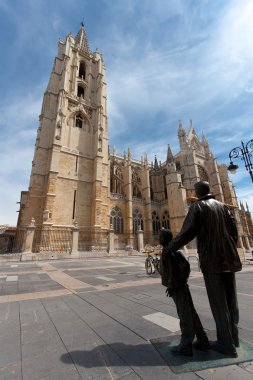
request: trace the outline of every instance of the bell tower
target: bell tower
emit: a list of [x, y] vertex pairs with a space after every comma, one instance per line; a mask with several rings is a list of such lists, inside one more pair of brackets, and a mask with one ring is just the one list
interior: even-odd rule
[[21, 205], [18, 226], [23, 226], [29, 223], [33, 217], [37, 225], [71, 226], [75, 220], [81, 228], [98, 229], [108, 229], [109, 200], [108, 195], [108, 135], [107, 124], [105, 67], [102, 56], [98, 51], [92, 52], [89, 47], [87, 36], [83, 24], [75, 37], [70, 33], [64, 41], [59, 40], [58, 53], [55, 59], [49, 82], [44, 96], [37, 135], [29, 187], [29, 191], [21, 193]]

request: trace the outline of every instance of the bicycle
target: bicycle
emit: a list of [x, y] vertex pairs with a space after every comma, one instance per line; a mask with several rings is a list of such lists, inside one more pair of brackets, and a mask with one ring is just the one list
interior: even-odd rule
[[157, 271], [160, 275], [160, 258], [158, 254], [155, 254], [155, 257], [148, 253], [148, 256], [145, 261], [145, 266], [146, 272], [148, 275], [155, 274]]

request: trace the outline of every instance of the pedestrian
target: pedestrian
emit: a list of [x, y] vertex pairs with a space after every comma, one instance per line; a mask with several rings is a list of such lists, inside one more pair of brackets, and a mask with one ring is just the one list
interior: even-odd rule
[[[173, 237], [171, 231], [167, 229], [161, 229], [159, 237], [160, 243], [163, 247], [161, 261], [161, 266], [162, 284], [167, 287], [167, 293], [173, 300], [175, 304], [180, 322], [181, 335], [180, 344], [171, 348], [171, 352], [176, 355], [191, 356], [193, 355], [193, 347], [199, 350], [206, 350], [210, 347], [209, 342], [199, 317], [195, 309], [187, 282], [190, 271], [190, 265], [186, 259], [180, 251], [174, 252], [168, 249], [168, 245]], [[195, 337], [198, 339], [193, 343]]]
[[195, 183], [195, 190], [198, 200], [191, 205], [180, 232], [170, 243], [168, 247], [174, 251], [187, 244], [196, 237], [197, 239], [197, 247], [201, 269], [203, 273], [205, 284], [210, 305], [216, 326], [217, 341], [210, 345], [212, 349], [230, 357], [237, 357], [236, 347], [239, 347], [238, 327], [239, 315], [236, 287], [235, 272], [240, 271], [242, 266], [236, 247], [238, 235], [235, 221], [231, 212], [226, 205], [216, 200], [210, 192], [209, 182], [203, 181]]

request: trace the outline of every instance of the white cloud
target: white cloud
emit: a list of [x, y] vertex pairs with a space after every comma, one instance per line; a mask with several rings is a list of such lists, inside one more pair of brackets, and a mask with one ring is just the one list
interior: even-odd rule
[[1, 184], [0, 195], [0, 224], [5, 224], [16, 225], [17, 215], [16, 210], [20, 209], [16, 203], [20, 198], [20, 194], [21, 190], [27, 190], [28, 188], [30, 174], [37, 128], [39, 124], [38, 118], [41, 106], [41, 99], [35, 95], [27, 94], [29, 95], [18, 98], [13, 97], [11, 102], [3, 105], [0, 110], [0, 122], [2, 137], [0, 141], [0, 160], [1, 164], [0, 169]]
[[[248, 16], [252, 14], [252, 2], [246, 1], [227, 2], [223, 10], [217, 14], [217, 18], [202, 32], [198, 29], [196, 13], [191, 21], [192, 14], [183, 9], [178, 14], [184, 18], [184, 29], [182, 34], [189, 30], [189, 36], [174, 42], [175, 46], [167, 47], [162, 40], [158, 45], [154, 42], [143, 39], [140, 50], [140, 42], [137, 38], [128, 45], [129, 51], [125, 49], [122, 59], [120, 54], [109, 61], [108, 76], [108, 83], [110, 95], [110, 101], [108, 105], [110, 136], [112, 140], [118, 138], [123, 131], [130, 137], [138, 128], [139, 134], [145, 135], [145, 125], [137, 124], [138, 116], [134, 121], [134, 115], [158, 113], [162, 112], [169, 122], [175, 119], [193, 118], [193, 122], [197, 132], [204, 130], [214, 154], [227, 164], [229, 151], [247, 137], [251, 137], [251, 127], [253, 115], [253, 109], [247, 106], [240, 112], [241, 101], [240, 97], [247, 89], [248, 93], [252, 87], [253, 57], [252, 25]], [[167, 131], [163, 145], [176, 137], [176, 125], [169, 130], [164, 127], [164, 121], [159, 121], [154, 130]], [[148, 140], [140, 144], [140, 149], [133, 148], [134, 153], [142, 155], [144, 151], [150, 151], [150, 145]], [[115, 51], [123, 52], [122, 41], [129, 41], [121, 36], [114, 46]], [[198, 119], [202, 119], [202, 123], [198, 125]], [[238, 114], [234, 112], [238, 107]]]
[[12, 134], [14, 130], [20, 129], [21, 130], [35, 122], [35, 120], [38, 121], [42, 103], [41, 93], [42, 95], [41, 89], [34, 88], [34, 93], [23, 94], [19, 97], [17, 96], [7, 97], [0, 108], [0, 125], [9, 129], [10, 134]]
[[20, 196], [21, 190], [26, 190], [24, 189], [26, 188], [22, 187], [22, 183], [21, 181], [18, 185], [14, 186], [13, 183], [6, 180], [2, 177], [0, 177], [4, 180], [1, 180], [0, 195], [0, 224], [7, 224], [12, 226], [16, 226], [18, 215], [17, 211], [19, 210], [19, 204], [16, 203], [20, 201]]

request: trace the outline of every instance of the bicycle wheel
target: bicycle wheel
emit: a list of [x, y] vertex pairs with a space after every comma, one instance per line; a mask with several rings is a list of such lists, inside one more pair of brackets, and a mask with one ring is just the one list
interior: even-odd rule
[[151, 275], [153, 271], [152, 268], [152, 264], [150, 259], [148, 258], [146, 258], [145, 265], [146, 273], [149, 275]]
[[161, 273], [161, 260], [159, 259], [157, 259], [156, 266], [156, 270], [157, 270], [160, 275]]

